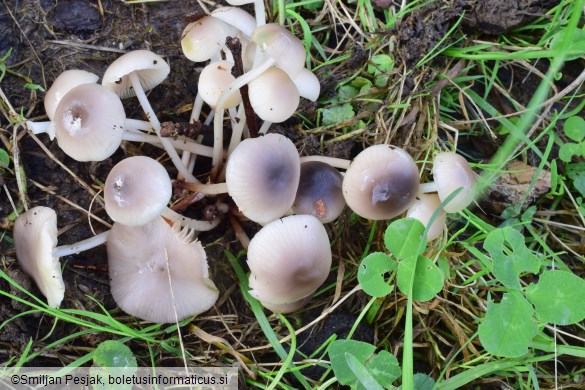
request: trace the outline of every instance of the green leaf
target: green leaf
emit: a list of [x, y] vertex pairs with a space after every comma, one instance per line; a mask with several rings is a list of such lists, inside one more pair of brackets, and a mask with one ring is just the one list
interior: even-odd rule
[[374, 297], [380, 298], [386, 296], [393, 290], [393, 286], [389, 285], [383, 276], [387, 273], [395, 270], [397, 266], [396, 262], [384, 253], [378, 252], [371, 253], [363, 259], [359, 267], [357, 276], [359, 284], [366, 293]]
[[426, 374], [421, 373], [417, 373], [413, 375], [414, 383], [414, 389], [419, 390], [430, 390], [434, 389], [435, 382], [433, 378], [430, 376]]
[[338, 96], [340, 100], [348, 100], [354, 97], [359, 93], [358, 89], [350, 85], [344, 85], [340, 87], [338, 92]]
[[368, 343], [354, 340], [337, 340], [332, 342], [328, 351], [333, 371], [340, 384], [345, 385], [349, 385], [356, 382], [357, 379], [351, 370], [347, 363], [346, 354], [352, 355], [359, 361], [366, 361], [367, 358], [374, 353], [376, 347]]
[[126, 368], [137, 367], [137, 362], [130, 348], [121, 342], [114, 340], [108, 340], [101, 343], [96, 349], [93, 356], [94, 365], [101, 367], [113, 367]]
[[412, 299], [419, 301], [427, 301], [433, 299], [438, 292], [443, 288], [444, 278], [443, 274], [439, 268], [429, 259], [423, 256], [413, 256], [399, 262], [396, 280], [397, 286], [403, 294], [407, 295], [410, 290], [410, 282], [413, 281], [412, 289], [413, 293]]
[[346, 353], [345, 356], [347, 365], [351, 371], [355, 376], [358, 382], [357, 389], [379, 390], [383, 390], [383, 388], [376, 380], [371, 374], [365, 366], [352, 354]]
[[377, 54], [379, 55], [372, 56], [367, 67], [367, 72], [372, 75], [376, 76], [382, 74], [390, 72], [394, 66], [394, 59], [388, 55], [384, 54]]
[[585, 196], [585, 172], [582, 172], [576, 176], [573, 180], [573, 186], [579, 191], [582, 196]]
[[322, 124], [325, 126], [335, 125], [349, 121], [355, 117], [355, 113], [351, 104], [347, 103], [339, 106], [334, 106], [330, 108], [324, 109], [322, 113]]
[[527, 298], [535, 307], [538, 317], [546, 322], [561, 325], [565, 325], [577, 323], [585, 319], [585, 280], [569, 272], [557, 270], [552, 271], [545, 271], [541, 275], [538, 283], [529, 285], [526, 291]]
[[579, 142], [583, 141], [585, 138], [585, 119], [577, 116], [574, 116], [567, 119], [564, 124], [563, 129], [564, 133], [571, 139], [574, 141]]
[[559, 157], [562, 161], [566, 162], [570, 162], [573, 156], [580, 155], [581, 152], [579, 144], [569, 143], [565, 143], [560, 147], [559, 152]]
[[396, 357], [386, 350], [382, 350], [379, 352], [366, 362], [366, 367], [379, 384], [380, 384], [385, 388], [389, 388], [395, 380], [401, 376], [401, 371], [399, 363]]
[[384, 240], [385, 245], [392, 254], [397, 258], [401, 260], [418, 255], [421, 242], [422, 235], [425, 229], [424, 225], [419, 221], [412, 218], [405, 218], [394, 221], [390, 224], [385, 231]]
[[10, 162], [10, 157], [8, 153], [3, 149], [0, 149], [0, 167], [4, 167], [5, 168], [9, 166]]
[[526, 354], [530, 343], [532, 339], [538, 332], [538, 327], [533, 317], [534, 313], [532, 305], [526, 300], [520, 292], [514, 291], [504, 294], [501, 303], [488, 302], [488, 308], [487, 313], [483, 321], [479, 327], [479, 338], [486, 351], [497, 356], [508, 357], [518, 357]]
[[363, 93], [367, 91], [372, 88], [372, 83], [369, 79], [362, 77], [357, 77], [352, 80], [351, 85], [359, 90], [359, 93]]
[[[540, 261], [525, 245], [525, 240], [523, 235], [510, 226], [496, 229], [489, 234], [483, 243], [484, 249], [488, 251], [492, 258], [493, 266], [493, 275], [505, 286], [517, 290], [521, 289], [520, 280], [520, 274], [524, 272], [536, 273], [539, 271]], [[509, 249], [505, 245], [507, 242]]]
[[550, 46], [550, 50], [559, 50], [563, 47], [564, 43], [562, 41], [568, 38], [570, 42], [567, 48], [566, 54], [565, 61], [569, 61], [574, 60], [579, 58], [585, 54], [585, 30], [579, 29], [574, 29], [571, 37], [567, 37], [564, 28], [557, 33], [551, 41]]

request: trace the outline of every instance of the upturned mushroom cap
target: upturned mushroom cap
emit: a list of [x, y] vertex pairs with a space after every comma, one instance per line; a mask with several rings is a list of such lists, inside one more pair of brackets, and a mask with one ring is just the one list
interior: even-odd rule
[[156, 54], [147, 50], [136, 50], [123, 55], [110, 64], [105, 73], [102, 80], [102, 84], [109, 89], [113, 91], [122, 99], [128, 98], [136, 95], [128, 76], [132, 72], [136, 73], [145, 92], [152, 89], [166, 79], [170, 71], [169, 65], [165, 62], [163, 58]]
[[251, 104], [255, 112], [261, 119], [274, 123], [280, 123], [290, 118], [295, 112], [298, 107], [300, 100], [298, 89], [287, 74], [287, 73], [280, 69], [275, 67], [271, 67], [248, 84], [248, 92]]
[[[417, 219], [426, 227], [435, 211], [439, 208], [441, 202], [438, 196], [434, 194], [419, 194], [414, 202], [407, 212], [406, 217]], [[427, 232], [427, 240], [430, 241], [434, 240], [440, 236], [446, 224], [446, 213], [442, 209]]]
[[475, 195], [474, 187], [477, 177], [471, 168], [467, 160], [462, 156], [452, 152], [443, 152], [435, 156], [432, 170], [434, 181], [437, 186], [438, 197], [443, 201], [453, 192], [459, 188], [463, 188], [443, 209], [448, 213], [453, 213], [458, 212], [466, 208], [475, 199]]
[[252, 238], [248, 250], [248, 257], [247, 261], [251, 272], [249, 283], [251, 289], [250, 294], [271, 308], [287, 310], [285, 304], [294, 310], [294, 303], [311, 295], [326, 279], [330, 271], [332, 259], [329, 239], [326, 230], [316, 217], [308, 215], [294, 215], [274, 221], [265, 226]]
[[342, 188], [345, 199], [349, 207], [358, 215], [373, 220], [381, 220], [394, 218], [408, 209], [414, 201], [419, 188], [419, 178], [417, 166], [411, 156], [402, 149], [391, 145], [382, 144], [369, 147], [364, 150], [353, 160], [344, 177]]
[[301, 164], [300, 180], [295, 199], [292, 208], [293, 212], [297, 214], [305, 214], [312, 215], [320, 219], [322, 223], [327, 223], [336, 219], [341, 213], [345, 206], [345, 200], [342, 191], [342, 185], [343, 177], [337, 170], [324, 162], [314, 161], [309, 161]]
[[290, 77], [294, 77], [304, 66], [306, 55], [305, 49], [301, 41], [289, 31], [280, 25], [274, 23], [270, 23], [257, 27], [252, 34], [251, 38], [265, 54], [265, 56], [274, 59], [278, 67], [285, 71]]
[[181, 45], [183, 53], [190, 61], [197, 62], [202, 62], [213, 58], [225, 45], [226, 36], [236, 36], [238, 32], [236, 28], [218, 18], [210, 16], [204, 16], [196, 21], [188, 24], [183, 31], [181, 41]]
[[16, 250], [16, 256], [23, 270], [33, 278], [40, 290], [47, 299], [48, 305], [55, 308], [59, 307], [64, 297], [65, 286], [62, 276], [59, 258], [52, 255], [57, 243], [57, 216], [53, 209], [39, 206], [31, 209], [18, 217], [15, 223], [13, 234]]
[[60, 148], [69, 156], [79, 161], [101, 161], [112, 155], [119, 147], [123, 136], [126, 117], [124, 109], [119, 97], [115, 93], [99, 84], [84, 84], [72, 88], [61, 100], [57, 107], [54, 118], [56, 137]]
[[278, 134], [268, 134], [262, 137], [246, 139], [237, 146], [229, 157], [226, 168], [226, 181], [228, 192], [242, 213], [250, 219], [261, 224], [265, 224], [283, 216], [293, 204], [300, 177], [300, 160], [296, 147], [288, 138]]
[[98, 82], [99, 77], [92, 73], [84, 70], [72, 69], [71, 70], [67, 70], [62, 73], [56, 78], [51, 86], [47, 91], [44, 100], [45, 112], [50, 120], [54, 120], [54, 115], [58, 104], [66, 93], [76, 86], [84, 84], [94, 84]]
[[[223, 93], [235, 79], [231, 72], [234, 64], [228, 61], [217, 61], [209, 64], [203, 69], [200, 75], [198, 85], [198, 90], [202, 98], [209, 106], [214, 107], [216, 106], [218, 100]], [[224, 108], [230, 108], [238, 105], [242, 102], [240, 91], [236, 90], [230, 94], [224, 104]]]
[[209, 278], [206, 255], [201, 243], [193, 238], [193, 232], [172, 228], [161, 218], [156, 218], [144, 226], [130, 227], [115, 222], [107, 242], [108, 260], [112, 296], [120, 308], [127, 313], [145, 320], [160, 323], [175, 322], [175, 309], [179, 321], [196, 314], [206, 311], [214, 305], [218, 297], [218, 290]]
[[152, 158], [144, 156], [134, 156], [122, 160], [111, 169], [104, 186], [104, 198], [106, 211], [113, 220], [129, 226], [137, 226], [142, 225], [158, 217], [165, 209], [172, 195], [172, 184], [167, 172], [161, 164]]

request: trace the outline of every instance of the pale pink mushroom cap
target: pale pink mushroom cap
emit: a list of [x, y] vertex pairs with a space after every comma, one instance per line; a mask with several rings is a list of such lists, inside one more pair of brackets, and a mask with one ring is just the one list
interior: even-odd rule
[[[406, 217], [417, 219], [426, 227], [435, 211], [439, 208], [441, 202], [438, 196], [434, 194], [419, 194], [414, 202], [407, 212]], [[430, 227], [427, 233], [427, 240], [431, 241], [439, 238], [446, 224], [446, 214], [444, 210], [441, 210], [433, 223]]]
[[439, 198], [443, 201], [454, 191], [462, 187], [462, 189], [443, 209], [448, 213], [454, 213], [464, 210], [475, 198], [475, 194], [474, 187], [477, 176], [470, 166], [467, 160], [461, 155], [451, 152], [442, 152], [435, 156], [432, 170], [434, 181], [436, 184]]
[[344, 177], [342, 187], [344, 196], [348, 205], [356, 214], [371, 220], [382, 220], [394, 218], [408, 209], [414, 201], [419, 189], [419, 176], [417, 167], [411, 156], [402, 149], [391, 145], [381, 144], [366, 148], [352, 161]]
[[61, 100], [57, 107], [54, 118], [56, 137], [60, 148], [69, 156], [79, 161], [101, 161], [112, 155], [119, 147], [123, 136], [126, 117], [124, 109], [119, 97], [115, 93], [99, 84], [84, 84], [72, 88]]
[[120, 308], [127, 313], [144, 320], [160, 323], [169, 323], [182, 320], [190, 316], [204, 312], [214, 305], [218, 297], [218, 290], [209, 278], [206, 254], [200, 242], [193, 238], [193, 232], [172, 228], [161, 218], [156, 218], [144, 226], [130, 227], [115, 222], [107, 242], [109, 270], [112, 296]]
[[275, 23], [271, 23], [257, 27], [254, 31], [251, 37], [258, 47], [264, 52], [266, 57], [272, 58], [276, 61], [276, 65], [285, 71], [290, 77], [294, 77], [304, 66], [306, 55], [305, 49], [301, 41], [289, 31], [285, 28]]
[[320, 83], [317, 77], [309, 70], [303, 67], [292, 79], [299, 92], [300, 97], [302, 97], [314, 102], [317, 100], [320, 94]]
[[215, 18], [219, 19], [241, 31], [245, 36], [250, 37], [256, 27], [256, 21], [254, 17], [242, 9], [237, 7], [220, 7], [211, 12], [211, 16]]
[[163, 58], [156, 54], [147, 50], [135, 50], [121, 56], [109, 65], [102, 79], [102, 84], [109, 89], [113, 91], [122, 99], [128, 98], [136, 95], [129, 78], [129, 74], [135, 72], [144, 90], [147, 91], [155, 87], [165, 80], [170, 71], [169, 65], [165, 62]]
[[48, 305], [55, 308], [59, 307], [64, 297], [65, 286], [58, 257], [53, 257], [53, 252], [57, 244], [57, 216], [53, 209], [41, 206], [30, 209], [18, 217], [15, 223], [13, 234], [16, 250], [16, 256], [23, 270], [33, 278], [39, 289], [47, 299]]
[[122, 160], [111, 169], [104, 186], [104, 193], [105, 207], [108, 214], [114, 221], [130, 226], [137, 226], [142, 225], [156, 218], [165, 210], [172, 195], [172, 185], [168, 173], [160, 163], [150, 157], [142, 156], [134, 156]]
[[255, 113], [262, 119], [274, 123], [280, 123], [290, 118], [296, 111], [300, 101], [299, 92], [297, 88], [286, 72], [276, 67], [271, 67], [249, 83], [248, 90], [250, 101]]
[[331, 269], [332, 258], [329, 239], [326, 230], [316, 217], [308, 215], [294, 215], [271, 222], [264, 227], [252, 238], [248, 250], [248, 257], [247, 261], [251, 272], [249, 280], [250, 294], [265, 304], [269, 309], [286, 310], [296, 310], [298, 301], [308, 297], [316, 291], [326, 279]]
[[[228, 61], [217, 61], [209, 64], [203, 69], [200, 75], [198, 83], [198, 90], [201, 97], [210, 107], [215, 107], [219, 98], [235, 79], [231, 72], [234, 64]], [[236, 90], [229, 95], [224, 104], [224, 108], [230, 108], [238, 105], [242, 102], [240, 91]]]
[[54, 115], [58, 104], [66, 93], [76, 86], [84, 84], [93, 84], [97, 83], [99, 76], [85, 70], [71, 69], [72, 70], [67, 70], [62, 73], [56, 78], [51, 86], [46, 92], [44, 100], [44, 105], [46, 113], [50, 120], [54, 120]]
[[283, 216], [291, 207], [294, 201], [300, 177], [300, 160], [296, 147], [288, 138], [278, 134], [268, 134], [262, 137], [246, 139], [237, 146], [229, 157], [226, 168], [226, 181], [228, 192], [242, 213], [250, 219], [261, 224], [265, 224]]
[[197, 62], [202, 62], [211, 59], [218, 54], [221, 49], [225, 46], [225, 41], [228, 36], [236, 36], [238, 33], [238, 29], [218, 18], [210, 16], [204, 16], [198, 20], [187, 25], [183, 31], [181, 41], [181, 45], [183, 53], [190, 61]]

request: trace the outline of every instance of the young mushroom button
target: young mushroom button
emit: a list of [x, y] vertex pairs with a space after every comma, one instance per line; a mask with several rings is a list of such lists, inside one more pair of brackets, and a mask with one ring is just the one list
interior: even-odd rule
[[414, 201], [419, 189], [419, 176], [417, 167], [411, 156], [403, 150], [392, 145], [382, 144], [369, 147], [361, 152], [352, 162], [344, 177], [342, 187], [344, 196], [348, 205], [356, 214], [371, 220], [381, 220], [394, 218], [408, 209]]

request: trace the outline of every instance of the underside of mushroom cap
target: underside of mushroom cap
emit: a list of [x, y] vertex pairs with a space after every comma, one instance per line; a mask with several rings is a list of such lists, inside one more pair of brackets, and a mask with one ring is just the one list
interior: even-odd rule
[[30, 209], [18, 217], [15, 223], [13, 234], [16, 250], [16, 256], [23, 270], [29, 274], [35, 281], [39, 289], [47, 299], [48, 305], [55, 308], [59, 307], [64, 297], [65, 286], [62, 276], [59, 258], [52, 255], [57, 243], [57, 217], [55, 211], [50, 208], [40, 206]]
[[293, 215], [271, 222], [263, 228], [254, 236], [249, 245], [247, 262], [251, 272], [249, 283], [251, 295], [261, 301], [273, 305], [279, 305], [292, 304], [312, 294], [326, 279], [330, 271], [332, 259], [329, 239], [325, 228], [316, 217], [308, 215]]
[[344, 177], [342, 186], [344, 196], [349, 207], [358, 215], [373, 220], [381, 220], [394, 218], [407, 210], [414, 201], [419, 188], [419, 176], [417, 167], [411, 156], [402, 149], [391, 145], [381, 144], [369, 147], [363, 151], [353, 160]]
[[182, 320], [190, 316], [206, 311], [214, 305], [218, 297], [218, 290], [209, 278], [206, 255], [201, 243], [193, 238], [193, 232], [172, 228], [160, 217], [143, 226], [129, 227], [118, 223], [114, 224], [107, 243], [108, 259], [112, 296], [121, 309], [127, 313], [145, 320], [160, 323], [168, 323]]
[[170, 71], [169, 65], [165, 62], [163, 58], [156, 54], [147, 50], [136, 50], [123, 55], [110, 64], [103, 76], [102, 83], [104, 86], [113, 91], [122, 99], [128, 98], [136, 95], [128, 76], [132, 72], [136, 73], [145, 92], [146, 91], [152, 89], [166, 79]]

